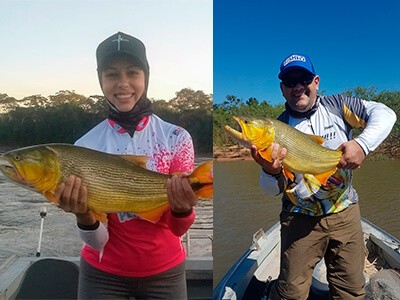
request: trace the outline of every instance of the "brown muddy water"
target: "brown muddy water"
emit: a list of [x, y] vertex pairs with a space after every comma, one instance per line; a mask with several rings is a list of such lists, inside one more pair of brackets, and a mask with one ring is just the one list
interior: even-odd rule
[[[253, 161], [235, 161], [233, 162], [215, 162], [214, 167], [215, 186], [214, 191], [214, 231], [213, 248], [214, 270], [214, 284], [218, 283], [224, 274], [251, 244], [253, 234], [260, 228], [267, 229], [277, 221], [281, 206], [280, 197], [269, 197], [264, 194], [259, 185], [260, 167]], [[362, 216], [395, 237], [400, 239], [400, 198], [399, 194], [400, 160], [392, 160], [388, 161], [366, 161], [361, 168], [354, 172], [354, 185], [359, 195]]]

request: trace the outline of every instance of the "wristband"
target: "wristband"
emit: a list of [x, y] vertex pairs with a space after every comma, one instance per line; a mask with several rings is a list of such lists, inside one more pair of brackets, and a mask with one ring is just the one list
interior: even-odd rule
[[82, 230], [92, 231], [98, 229], [100, 223], [97, 219], [96, 222], [92, 225], [88, 225], [80, 224], [78, 221], [77, 224], [78, 228]]
[[193, 210], [193, 206], [191, 209], [185, 212], [174, 212], [171, 208], [171, 212], [172, 216], [179, 218], [185, 217], [189, 216], [192, 212]]

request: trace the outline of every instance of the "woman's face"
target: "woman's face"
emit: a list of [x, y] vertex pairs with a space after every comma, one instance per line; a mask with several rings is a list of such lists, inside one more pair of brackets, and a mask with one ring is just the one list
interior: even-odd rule
[[142, 96], [145, 90], [145, 75], [143, 70], [139, 67], [131, 63], [128, 59], [122, 57], [118, 57], [111, 60], [104, 69], [100, 72], [100, 82], [102, 90], [106, 98], [121, 112], [128, 112], [133, 108]]

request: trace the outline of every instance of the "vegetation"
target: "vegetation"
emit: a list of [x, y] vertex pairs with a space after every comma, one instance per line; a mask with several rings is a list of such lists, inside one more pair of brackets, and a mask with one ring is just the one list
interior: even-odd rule
[[[93, 96], [87, 97], [68, 90], [63, 90], [47, 98], [40, 95], [34, 95], [18, 100], [5, 94], [0, 94], [0, 108], [4, 111], [0, 116], [0, 146], [5, 148], [25, 146], [37, 144], [58, 142], [67, 143], [72, 143], [97, 124], [107, 116], [108, 106], [103, 96]], [[185, 88], [178, 92], [174, 98], [169, 101], [152, 99], [156, 113], [165, 120], [183, 127], [192, 135], [196, 153], [212, 154], [212, 95], [208, 95], [203, 92]]]
[[[256, 98], [251, 98], [246, 101], [230, 94], [223, 103], [213, 105], [214, 114], [213, 127], [213, 140], [214, 150], [220, 148], [236, 145], [236, 143], [226, 135], [223, 129], [226, 124], [232, 127], [237, 127], [236, 123], [232, 120], [232, 116], [249, 116], [275, 118], [284, 110], [284, 104], [272, 105], [265, 101], [259, 102]], [[344, 91], [344, 94], [382, 103], [394, 110], [397, 116], [397, 120], [389, 136], [372, 155], [376, 157], [396, 158], [400, 159], [400, 91], [385, 91], [380, 93], [376, 93], [376, 89], [372, 87], [367, 88], [357, 87], [353, 90]], [[362, 130], [355, 130], [356, 136]]]

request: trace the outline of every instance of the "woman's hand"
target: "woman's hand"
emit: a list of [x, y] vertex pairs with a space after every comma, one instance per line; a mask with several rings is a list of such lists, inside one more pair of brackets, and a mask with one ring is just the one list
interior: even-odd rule
[[55, 196], [59, 201], [59, 207], [66, 212], [70, 212], [75, 214], [78, 222], [84, 225], [93, 225], [96, 221], [92, 213], [88, 210], [87, 199], [87, 190], [86, 186], [82, 185], [81, 178], [71, 175], [67, 180], [59, 185], [55, 192]]
[[175, 175], [167, 180], [167, 192], [169, 203], [170, 203], [172, 212], [180, 214], [184, 214], [190, 212], [195, 205], [196, 205], [198, 201], [198, 197], [194, 192], [191, 186], [188, 178]]

